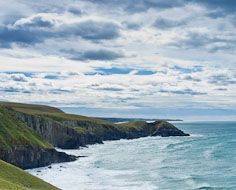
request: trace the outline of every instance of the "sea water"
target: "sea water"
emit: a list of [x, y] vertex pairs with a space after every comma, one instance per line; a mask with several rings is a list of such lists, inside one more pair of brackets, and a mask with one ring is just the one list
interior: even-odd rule
[[63, 190], [160, 190], [201, 190], [207, 189], [226, 190], [236, 190], [236, 122], [194, 122], [190, 123], [184, 122], [173, 123], [185, 132], [190, 133], [191, 137], [169, 137], [165, 138], [159, 137], [150, 137], [131, 140], [108, 141], [103, 144], [96, 145], [92, 145], [87, 148], [76, 150], [67, 150], [66, 152], [72, 154], [82, 156], [87, 156], [74, 162], [57, 164], [52, 165], [52, 169], [48, 167], [28, 170], [32, 174], [37, 176], [58, 187]]

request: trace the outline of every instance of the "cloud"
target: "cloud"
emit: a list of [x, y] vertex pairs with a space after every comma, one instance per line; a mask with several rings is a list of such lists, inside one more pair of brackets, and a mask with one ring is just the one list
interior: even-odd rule
[[53, 21], [44, 15], [38, 15], [27, 18], [24, 18], [17, 21], [12, 25], [2, 26], [0, 26], [0, 42], [5, 44], [7, 46], [14, 42], [15, 43], [33, 44], [36, 43], [41, 42], [46, 38], [52, 36], [52, 28], [54, 25]]
[[2, 43], [2, 47], [9, 47], [11, 43], [15, 42], [16, 43], [34, 44], [35, 43], [40, 42], [44, 39], [44, 35], [46, 35], [39, 32], [40, 33], [38, 33], [34, 31], [30, 31], [26, 29], [12, 28], [3, 26], [1, 27], [0, 25], [0, 42]]
[[27, 77], [23, 74], [12, 74], [11, 77], [12, 80], [22, 82], [27, 82], [28, 81], [28, 77]]
[[228, 76], [224, 74], [217, 74], [219, 75], [214, 75], [210, 77], [209, 82], [209, 83], [214, 84], [220, 86], [225, 86], [233, 84], [236, 84], [236, 78], [232, 76]]
[[71, 6], [66, 10], [69, 12], [78, 16], [80, 16], [84, 13], [83, 12], [80, 7], [76, 6]]
[[116, 24], [109, 22], [101, 22], [90, 20], [76, 24], [72, 25], [67, 25], [67, 27], [65, 30], [66, 33], [70, 33], [71, 30], [72, 34], [81, 36], [82, 38], [90, 40], [108, 40], [117, 38], [120, 36], [119, 32], [119, 28]]
[[46, 79], [47, 79], [53, 80], [58, 79], [63, 77], [59, 75], [55, 73], [56, 74], [47, 74], [43, 77]]
[[190, 31], [181, 39], [170, 43], [171, 45], [176, 46], [182, 48], [188, 49], [193, 48], [203, 48], [208, 51], [211, 52], [223, 51], [228, 50], [233, 51], [236, 47], [236, 37], [235, 33], [218, 33], [214, 34], [211, 32], [202, 32]]
[[132, 30], [139, 30], [140, 29], [142, 25], [140, 23], [130, 22], [131, 21], [127, 22], [129, 21], [126, 21], [122, 22], [122, 26], [123, 24], [127, 29]]
[[87, 51], [82, 54], [81, 59], [84, 60], [113, 60], [124, 57], [122, 53], [119, 53], [108, 50], [89, 50], [91, 51]]
[[154, 23], [153, 25], [158, 29], [164, 30], [172, 28], [179, 27], [186, 24], [186, 22], [181, 20], [172, 20], [164, 18], [157, 18]]
[[230, 14], [235, 12], [236, 10], [236, 1], [232, 0], [223, 0], [225, 1], [219, 0], [191, 0], [192, 2], [197, 3], [201, 3], [201, 4], [206, 6], [210, 9], [220, 9], [224, 11], [226, 13]]
[[60, 88], [61, 89], [53, 89], [48, 91], [49, 94], [56, 94], [54, 95], [62, 94], [75, 93], [75, 90], [72, 90]]
[[149, 9], [166, 9], [179, 6], [183, 6], [183, 4], [182, 0], [177, 0], [173, 1], [169, 0], [157, 0], [159, 1], [153, 0], [136, 0], [134, 4], [134, 1], [132, 0], [121, 1], [119, 0], [110, 1], [108, 0], [88, 0], [101, 6], [108, 6], [113, 8], [117, 7], [121, 8], [125, 11], [131, 13], [135, 13], [147, 11]]
[[206, 92], [202, 92], [194, 91], [191, 89], [186, 89], [182, 90], [161, 90], [158, 92], [170, 94], [183, 95], [189, 95], [193, 96], [198, 95], [204, 95], [208, 94]]
[[110, 87], [106, 87], [102, 88], [97, 88], [97, 90], [111, 91], [117, 91], [115, 92], [123, 91], [123, 89], [122, 88]]
[[31, 17], [27, 18], [24, 18], [17, 20], [13, 26], [13, 27], [18, 28], [33, 28], [37, 27], [42, 28], [50, 28], [54, 26], [56, 21], [54, 19], [50, 18], [43, 14], [38, 14], [40, 15], [35, 15]]
[[0, 91], [5, 92], [13, 93], [20, 92], [21, 92], [21, 89], [20, 89], [13, 87], [4, 87], [6, 88], [1, 87], [0, 90]]
[[201, 82], [202, 80], [198, 78], [195, 78], [189, 75], [186, 76], [182, 79], [196, 82]]
[[222, 91], [227, 91], [229, 89], [225, 88], [218, 88], [215, 90]]
[[27, 18], [24, 18], [17, 21], [12, 25], [4, 26], [0, 26], [0, 42], [4, 44], [5, 47], [10, 46], [10, 44], [14, 42], [14, 43], [33, 44], [42, 42], [47, 39], [54, 38], [61, 38], [80, 37], [84, 39], [93, 41], [106, 40], [111, 40], [120, 37], [119, 29], [118, 25], [111, 22], [88, 20], [67, 24], [69, 23], [63, 23], [57, 16], [48, 14], [41, 14]]
[[123, 53], [119, 52], [115, 52], [110, 50], [103, 49], [95, 50], [88, 50], [83, 52], [79, 52], [75, 50], [71, 49], [72, 50], [61, 50], [61, 52], [66, 54], [67, 57], [73, 60], [79, 60], [83, 61], [90, 60], [107, 61], [115, 60], [120, 58], [124, 57]]
[[188, 68], [179, 66], [177, 65], [176, 65], [171, 68], [171, 69], [182, 72], [183, 73], [188, 73], [201, 72], [202, 70], [202, 66], [196, 66]]

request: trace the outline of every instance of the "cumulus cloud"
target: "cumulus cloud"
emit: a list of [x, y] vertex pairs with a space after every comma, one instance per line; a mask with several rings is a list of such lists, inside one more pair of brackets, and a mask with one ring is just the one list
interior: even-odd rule
[[27, 18], [25, 18], [17, 20], [13, 26], [13, 27], [18, 28], [33, 28], [37, 27], [42, 28], [40, 27], [45, 28], [50, 28], [54, 26], [56, 21], [53, 19], [42, 14], [43, 15], [37, 15]]
[[66, 28], [62, 29], [61, 34], [70, 35], [78, 35], [85, 39], [92, 40], [106, 40], [118, 38], [120, 36], [119, 32], [119, 28], [116, 24], [109, 22], [102, 22], [104, 21], [99, 22], [99, 21], [88, 20], [83, 22], [73, 24], [65, 25], [65, 27]]
[[220, 33], [212, 34], [212, 32], [203, 32], [189, 31], [184, 37], [184, 38], [171, 43], [172, 45], [183, 48], [187, 49], [192, 48], [202, 48], [208, 51], [213, 52], [228, 50], [235, 50], [236, 46], [236, 37], [235, 33], [229, 33], [223, 34], [225, 33]]
[[109, 40], [117, 38], [120, 36], [119, 31], [119, 27], [115, 24], [111, 22], [88, 20], [72, 23], [64, 23], [58, 18], [54, 15], [42, 14], [44, 15], [39, 15], [33, 16], [29, 18], [24, 18], [17, 21], [12, 25], [4, 26], [0, 26], [0, 42], [6, 45], [6, 46], [14, 42], [15, 43], [33, 44], [37, 43], [42, 42], [47, 39], [54, 38], [65, 38], [74, 37], [72, 38], [80, 37], [87, 40], [92, 40], [96, 41], [103, 40]]
[[82, 15], [83, 13], [83, 12], [80, 7], [76, 6], [69, 6], [67, 10], [69, 12], [78, 16]]

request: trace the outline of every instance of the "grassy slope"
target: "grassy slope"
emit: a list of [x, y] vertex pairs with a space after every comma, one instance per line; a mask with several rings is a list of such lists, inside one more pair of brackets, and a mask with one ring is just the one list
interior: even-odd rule
[[0, 160], [0, 190], [54, 190], [58, 189], [49, 184], [41, 180], [14, 166], [6, 163], [6, 162]]
[[29, 128], [24, 124], [16, 119], [11, 115], [10, 111], [0, 106], [0, 149], [9, 149], [18, 145], [31, 145], [32, 147], [51, 148], [51, 145], [44, 140], [32, 130]]

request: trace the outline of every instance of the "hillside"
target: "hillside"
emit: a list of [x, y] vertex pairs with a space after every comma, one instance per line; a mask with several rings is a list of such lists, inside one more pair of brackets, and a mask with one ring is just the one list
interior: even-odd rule
[[57, 190], [57, 188], [35, 177], [20, 169], [1, 160], [0, 161], [0, 190]]
[[36, 132], [30, 128], [24, 123], [15, 117], [15, 111], [7, 108], [3, 106], [0, 106], [0, 159], [4, 160], [10, 163], [25, 169], [26, 168], [38, 167], [47, 165], [56, 162], [61, 162], [74, 160], [75, 158], [64, 153], [57, 152], [49, 142], [48, 142]]
[[40, 136], [35, 132], [31, 129], [25, 126], [25, 124], [21, 122], [13, 116], [13, 113], [9, 110], [6, 109], [2, 107], [0, 107], [0, 149], [7, 150], [8, 150], [17, 146], [27, 145], [28, 146], [40, 148], [52, 148], [52, 146]]

